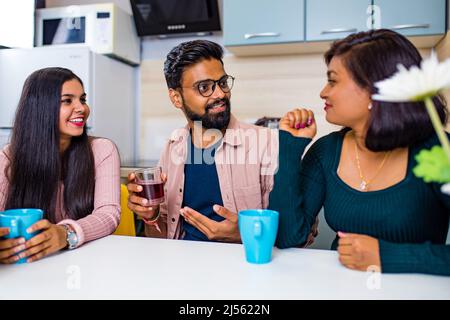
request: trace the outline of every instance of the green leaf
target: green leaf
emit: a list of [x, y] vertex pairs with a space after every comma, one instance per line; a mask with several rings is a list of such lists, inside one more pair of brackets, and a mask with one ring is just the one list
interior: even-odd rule
[[412, 170], [415, 176], [423, 179], [426, 183], [432, 182], [441, 183], [445, 183], [450, 182], [450, 162], [441, 146], [435, 146], [430, 150], [421, 150], [420, 153], [415, 156], [416, 161], [418, 162], [417, 166]]

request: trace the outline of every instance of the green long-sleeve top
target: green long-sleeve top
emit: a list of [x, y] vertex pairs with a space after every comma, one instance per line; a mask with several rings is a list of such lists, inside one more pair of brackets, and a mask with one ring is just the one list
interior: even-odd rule
[[[280, 130], [279, 137], [280, 145], [279, 168], [274, 181], [274, 188], [270, 195], [269, 208], [280, 212], [279, 230], [276, 243], [278, 247], [285, 248], [305, 243], [318, 213], [323, 206], [326, 221], [332, 230], [367, 235], [377, 238], [379, 242], [382, 272], [391, 273], [424, 273], [444, 275], [450, 275], [450, 246], [445, 244], [449, 225], [450, 197], [441, 193], [440, 185], [426, 183], [414, 176], [412, 170], [416, 164], [415, 155], [423, 148], [429, 149], [439, 143], [436, 136], [409, 149], [407, 172], [405, 179], [386, 189], [369, 192], [361, 192], [350, 187], [340, 179], [337, 173], [345, 130], [332, 133], [316, 141], [301, 160], [304, 150], [312, 139], [296, 138], [286, 132]], [[332, 249], [337, 249], [337, 236], [332, 245]]]

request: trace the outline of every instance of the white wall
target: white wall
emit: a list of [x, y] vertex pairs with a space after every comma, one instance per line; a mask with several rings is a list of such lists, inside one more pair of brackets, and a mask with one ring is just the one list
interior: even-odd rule
[[[4, 1], [0, 1], [0, 46], [15, 48], [31, 48], [34, 44], [34, 20], [35, 0], [8, 1], [2, 0]], [[14, 29], [14, 33], [10, 31]]]

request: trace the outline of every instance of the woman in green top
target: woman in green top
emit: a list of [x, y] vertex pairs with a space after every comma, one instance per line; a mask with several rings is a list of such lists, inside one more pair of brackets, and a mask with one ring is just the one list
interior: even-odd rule
[[[359, 270], [380, 270], [387, 273], [410, 272], [450, 275], [450, 246], [445, 244], [449, 223], [450, 197], [441, 193], [440, 185], [424, 183], [421, 179], [415, 177], [412, 170], [416, 164], [415, 155], [423, 148], [429, 148], [439, 143], [423, 103], [393, 103], [370, 101], [376, 90], [373, 84], [394, 74], [398, 63], [408, 67], [419, 66], [422, 59], [418, 51], [405, 37], [388, 30], [377, 30], [354, 34], [334, 43], [326, 54], [328, 83], [320, 94], [325, 101], [326, 118], [328, 122], [343, 126], [343, 130], [329, 134], [313, 144], [301, 161], [302, 154], [316, 132], [315, 125], [307, 125], [311, 115], [309, 111], [298, 109], [289, 113], [281, 120], [279, 169], [275, 179], [275, 185], [270, 197], [270, 208], [280, 212], [280, 219], [277, 246], [282, 248], [300, 245], [305, 242], [318, 213], [324, 207], [325, 218], [330, 227], [339, 233], [331, 247], [338, 250], [340, 262], [348, 268]], [[444, 124], [447, 116], [443, 98], [433, 100]]]

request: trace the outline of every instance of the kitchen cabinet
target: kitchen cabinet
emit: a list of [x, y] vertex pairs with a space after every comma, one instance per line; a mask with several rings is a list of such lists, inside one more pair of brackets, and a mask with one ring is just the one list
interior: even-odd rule
[[374, 28], [387, 28], [398, 32], [406, 36], [417, 36], [438, 35], [446, 33], [446, 0], [374, 0], [375, 10], [379, 10], [379, 14], [374, 14]]
[[306, 0], [306, 41], [315, 41], [334, 40], [343, 38], [352, 33], [368, 30], [372, 28], [372, 0]]
[[224, 0], [223, 4], [224, 26], [223, 30], [224, 44], [230, 51], [237, 55], [269, 55], [303, 53], [322, 53], [328, 49], [332, 41], [344, 38], [353, 33], [372, 29], [385, 28], [394, 30], [408, 37], [417, 48], [432, 48], [442, 39], [446, 32], [448, 0], [306, 0], [245, 0]]
[[224, 44], [227, 46], [237, 46], [263, 44], [298, 42], [304, 41], [304, 12], [305, 0], [279, 0], [275, 1], [271, 0], [225, 0], [223, 3], [223, 16]]

